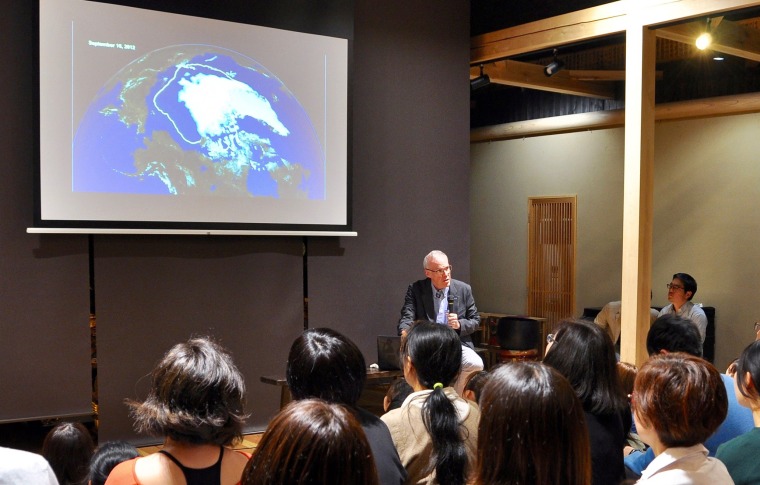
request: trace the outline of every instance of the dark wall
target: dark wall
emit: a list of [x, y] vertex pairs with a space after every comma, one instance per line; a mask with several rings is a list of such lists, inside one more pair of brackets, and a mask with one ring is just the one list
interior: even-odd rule
[[[375, 360], [374, 336], [393, 332], [407, 283], [422, 276], [421, 259], [433, 247], [449, 252], [456, 277], [469, 280], [469, 94], [468, 89], [469, 1], [440, 1], [325, 1], [297, 0], [261, 5], [241, 0], [201, 3], [167, 0], [160, 3], [162, 9], [197, 14], [214, 8], [215, 16], [227, 20], [281, 22], [275, 26], [352, 37], [352, 169], [354, 238], [309, 238], [307, 262], [310, 326], [332, 326], [359, 343], [369, 363]], [[278, 388], [260, 383], [260, 375], [283, 374], [288, 347], [303, 327], [303, 247], [301, 238], [97, 236], [93, 237], [101, 439], [134, 438], [122, 399], [144, 397], [148, 371], [172, 344], [196, 334], [212, 334], [230, 348], [247, 379], [251, 429], [261, 429], [278, 408]], [[34, 60], [36, 7], [12, 0], [1, 0], [0, 35], [8, 57], [16, 60], [0, 78], [0, 106], [5, 117], [0, 134], [5, 165], [0, 202], [2, 232], [0, 316], [2, 324], [0, 350], [12, 363], [3, 366], [0, 412], [6, 411], [5, 401], [24, 403], [0, 419], [26, 419], [40, 414], [43, 403], [51, 414], [89, 409], [88, 251], [85, 236], [28, 236], [23, 231], [32, 221], [32, 175], [37, 124], [34, 105], [37, 94]]]
[[[175, 343], [196, 335], [211, 335], [232, 351], [235, 361], [246, 379], [248, 394], [249, 429], [263, 429], [279, 405], [279, 390], [258, 380], [263, 375], [284, 375], [286, 350], [303, 329], [302, 245], [299, 239], [290, 238], [194, 237], [98, 237], [95, 242], [95, 258], [98, 335], [98, 361], [100, 408], [100, 439], [134, 438], [123, 398], [144, 399], [150, 381], [147, 376], [165, 351]], [[141, 436], [141, 442], [156, 441]]]
[[423, 277], [422, 258], [433, 248], [447, 253], [454, 268], [453, 277], [469, 281], [469, 92], [468, 75], [469, 41], [469, 2], [461, 0], [442, 3], [433, 1], [382, 1], [357, 1], [354, 45], [353, 192], [354, 227], [360, 236], [352, 238], [310, 240], [309, 247], [309, 326], [330, 326], [346, 333], [360, 345], [369, 364], [376, 361], [375, 336], [394, 333], [407, 286], [412, 281]]
[[88, 269], [87, 236], [43, 236], [26, 234], [26, 228], [31, 225], [33, 213], [33, 167], [36, 162], [37, 100], [37, 69], [33, 61], [37, 35], [34, 2], [2, 0], [0, 4], [0, 48], [7, 61], [0, 79], [0, 236], [0, 357], [0, 421], [91, 412]]

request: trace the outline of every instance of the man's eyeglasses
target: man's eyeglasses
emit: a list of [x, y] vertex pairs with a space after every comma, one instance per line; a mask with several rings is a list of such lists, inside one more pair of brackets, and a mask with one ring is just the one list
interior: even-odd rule
[[552, 344], [555, 342], [556, 342], [555, 334], [551, 333], [548, 333], [546, 337], [547, 344]]
[[754, 325], [754, 330], [756, 334], [759, 330], [760, 332], [760, 322], [755, 322]]
[[451, 265], [435, 270], [434, 270], [426, 268], [426, 270], [438, 275], [441, 275], [445, 273], [450, 273], [452, 270], [452, 266]]
[[676, 285], [669, 283], [666, 285], [668, 289], [675, 291], [684, 289], [684, 287], [682, 286]]

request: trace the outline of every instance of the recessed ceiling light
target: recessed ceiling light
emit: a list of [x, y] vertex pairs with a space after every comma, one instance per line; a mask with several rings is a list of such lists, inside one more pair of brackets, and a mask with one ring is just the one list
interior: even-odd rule
[[725, 58], [720, 56], [717, 56], [713, 57], [713, 60], [716, 61], [721, 61], [725, 60]]

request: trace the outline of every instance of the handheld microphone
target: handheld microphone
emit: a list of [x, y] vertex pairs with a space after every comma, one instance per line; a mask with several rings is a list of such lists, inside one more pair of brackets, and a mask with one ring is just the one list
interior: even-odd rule
[[448, 313], [455, 313], [454, 308], [454, 301], [455, 299], [453, 295], [449, 292], [447, 300], [448, 300]]

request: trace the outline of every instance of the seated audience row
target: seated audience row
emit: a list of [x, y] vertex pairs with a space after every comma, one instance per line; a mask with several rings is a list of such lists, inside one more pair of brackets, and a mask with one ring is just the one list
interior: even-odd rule
[[[737, 408], [739, 402], [760, 416], [760, 396], [754, 384], [760, 377], [760, 342], [749, 346], [738, 360], [735, 393], [733, 382], [699, 357], [702, 342], [694, 324], [674, 315], [663, 315], [651, 327], [647, 341], [650, 358], [635, 375], [629, 404], [620, 378], [612, 341], [601, 327], [586, 321], [562, 321], [550, 337], [544, 362], [511, 363], [471, 376], [462, 397], [451, 387], [461, 369], [461, 344], [454, 329], [428, 322], [415, 324], [402, 340], [400, 352], [405, 380], [393, 385], [385, 402], [387, 412], [380, 419], [357, 406], [366, 378], [366, 364], [358, 347], [342, 334], [330, 329], [308, 329], [292, 344], [285, 373], [294, 401], [272, 419], [253, 456], [228, 448], [243, 437], [245, 383], [228, 352], [208, 338], [195, 338], [171, 348], [152, 372], [150, 393], [144, 402], [128, 401], [137, 430], [164, 438], [162, 451], [142, 458], [126, 443], [105, 443], [93, 456], [92, 441], [82, 426], [65, 422], [48, 435], [43, 452], [58, 478], [39, 483], [85, 483], [89, 471], [81, 464], [90, 461], [89, 483], [128, 484], [341, 484], [508, 484], [612, 485], [624, 483], [623, 449], [632, 428], [650, 448], [625, 460], [637, 460], [639, 483], [659, 484], [735, 483], [756, 483], [760, 468], [751, 455], [760, 448], [760, 434], [750, 433], [722, 446], [718, 454], [729, 467], [709, 455], [712, 448], [751, 429]], [[39, 476], [52, 473], [47, 467], [36, 467]]]

